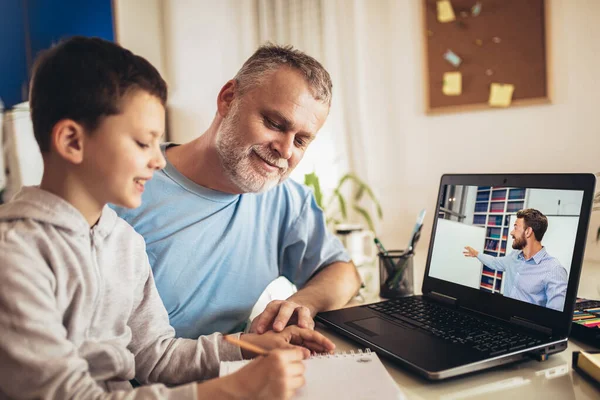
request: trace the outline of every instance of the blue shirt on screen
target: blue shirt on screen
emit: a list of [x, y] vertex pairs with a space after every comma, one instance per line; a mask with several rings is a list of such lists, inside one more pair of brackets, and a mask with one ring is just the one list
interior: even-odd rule
[[504, 257], [495, 257], [480, 253], [477, 257], [484, 265], [495, 270], [504, 271], [504, 295], [519, 300], [557, 310], [563, 311], [568, 282], [568, 275], [567, 271], [556, 258], [550, 256], [544, 246], [540, 251], [528, 260], [525, 259], [522, 250], [512, 252]]

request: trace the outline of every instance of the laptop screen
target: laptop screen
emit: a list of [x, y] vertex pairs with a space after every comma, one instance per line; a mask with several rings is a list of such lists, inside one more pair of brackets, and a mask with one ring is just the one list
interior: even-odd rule
[[435, 278], [562, 312], [564, 307], [584, 193], [583, 190], [558, 190], [521, 187], [442, 185], [429, 272], [429, 276]]

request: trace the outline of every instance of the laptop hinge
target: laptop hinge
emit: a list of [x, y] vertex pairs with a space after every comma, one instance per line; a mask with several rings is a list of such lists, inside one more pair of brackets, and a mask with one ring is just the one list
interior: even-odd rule
[[425, 296], [429, 297], [435, 300], [451, 305], [456, 305], [457, 301], [457, 299], [453, 297], [433, 291], [426, 293]]
[[524, 327], [544, 334], [550, 336], [553, 334], [553, 330], [550, 328], [537, 324], [525, 319], [515, 316], [514, 316], [510, 318], [510, 322], [514, 323], [522, 327]]

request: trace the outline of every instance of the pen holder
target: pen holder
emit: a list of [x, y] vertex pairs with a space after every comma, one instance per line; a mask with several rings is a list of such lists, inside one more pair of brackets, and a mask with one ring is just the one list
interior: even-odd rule
[[413, 269], [414, 252], [405, 253], [401, 250], [393, 250], [386, 253], [379, 253], [380, 296], [384, 298], [391, 298], [408, 296], [414, 294], [413, 281]]

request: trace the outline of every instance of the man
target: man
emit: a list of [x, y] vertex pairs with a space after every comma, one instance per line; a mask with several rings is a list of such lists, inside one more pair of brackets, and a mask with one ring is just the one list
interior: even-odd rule
[[313, 329], [316, 312], [342, 307], [357, 291], [361, 282], [356, 269], [340, 242], [326, 229], [325, 218], [309, 189], [287, 178], [300, 161], [328, 115], [331, 99], [331, 81], [328, 73], [315, 59], [289, 47], [268, 45], [260, 48], [245, 63], [235, 77], [224, 85], [217, 98], [217, 112], [211, 125], [203, 135], [184, 145], [163, 144], [167, 166], [150, 182], [146, 182], [142, 206], [134, 211], [117, 208], [118, 213], [144, 236], [157, 287], [178, 336], [191, 338], [214, 331], [232, 332], [244, 325], [254, 304], [267, 285], [278, 276], [285, 276], [301, 289], [285, 301], [274, 301], [252, 322], [251, 331], [261, 333], [271, 329], [279, 332], [289, 323]]
[[500, 271], [505, 271], [504, 295], [519, 300], [561, 311], [564, 305], [568, 281], [568, 275], [567, 271], [556, 258], [550, 256], [541, 242], [548, 226], [548, 220], [540, 211], [531, 208], [517, 212], [517, 217], [511, 235], [513, 239], [512, 247], [516, 250], [505, 257], [495, 257], [482, 254], [467, 245], [463, 253], [466, 257], [475, 257], [488, 267]]

